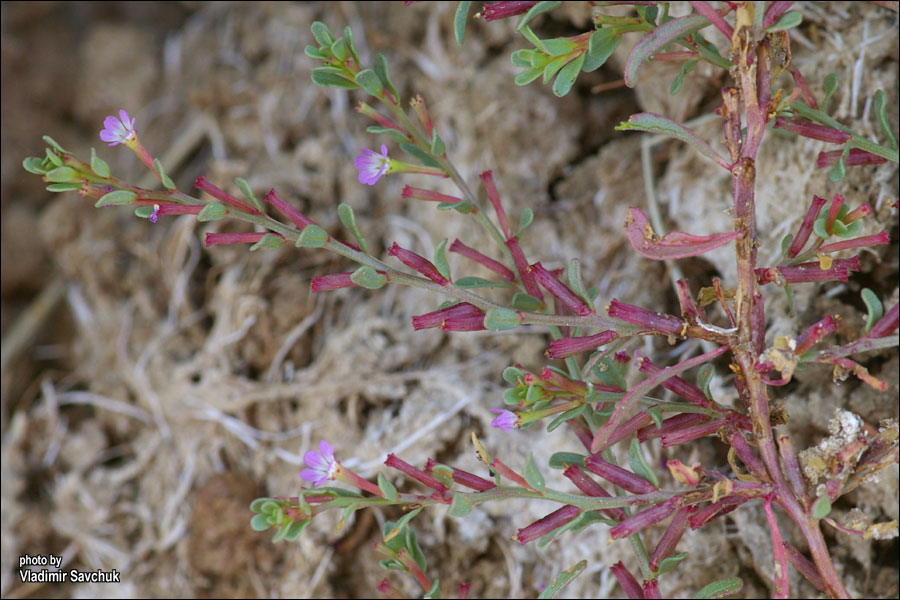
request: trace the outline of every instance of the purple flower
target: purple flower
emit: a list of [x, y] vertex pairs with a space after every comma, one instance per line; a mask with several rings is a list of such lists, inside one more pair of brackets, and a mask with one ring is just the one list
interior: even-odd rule
[[311, 450], [306, 453], [304, 459], [308, 468], [304, 469], [301, 473], [301, 477], [304, 481], [313, 482], [314, 486], [318, 486], [327, 480], [333, 478], [338, 468], [338, 464], [334, 457], [333, 453], [334, 447], [329, 444], [326, 440], [321, 440], [319, 445], [320, 451], [318, 452]]
[[149, 218], [149, 219], [151, 223], [155, 223], [158, 221], [160, 206], [159, 204], [155, 204], [153, 208], [155, 208], [154, 209]]
[[100, 139], [112, 146], [124, 144], [130, 139], [136, 136], [134, 128], [135, 120], [130, 118], [129, 114], [124, 109], [119, 111], [119, 117], [109, 116], [104, 120], [104, 128], [99, 135]]
[[366, 148], [361, 149], [361, 154], [354, 159], [354, 165], [359, 171], [358, 179], [360, 183], [371, 185], [375, 185], [379, 179], [389, 171], [389, 159], [386, 145], [381, 145], [381, 155], [375, 152]]
[[507, 432], [517, 428], [518, 424], [518, 418], [516, 414], [508, 410], [495, 408], [490, 411], [500, 415], [491, 421], [491, 426], [499, 428]]

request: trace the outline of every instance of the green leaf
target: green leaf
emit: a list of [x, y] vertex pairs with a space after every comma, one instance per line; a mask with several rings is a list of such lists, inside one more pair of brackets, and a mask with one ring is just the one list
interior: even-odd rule
[[819, 217], [814, 221], [813, 229], [815, 234], [821, 238], [826, 239], [830, 237], [826, 229], [827, 217], [827, 213]]
[[325, 87], [334, 87], [342, 89], [357, 89], [360, 87], [355, 81], [351, 80], [344, 76], [337, 74], [335, 69], [327, 67], [319, 67], [313, 69], [311, 77], [313, 82], [317, 85]]
[[[542, 53], [544, 53], [543, 43], [531, 29], [527, 25], [521, 29], [520, 32], [533, 46], [540, 51], [541, 55], [546, 59], [546, 56]], [[538, 66], [536, 59], [535, 58], [534, 65]]]
[[614, 129], [619, 130], [636, 130], [665, 135], [681, 140], [691, 146], [703, 155], [721, 165], [728, 164], [726, 160], [710, 147], [708, 143], [679, 123], [652, 113], [639, 113], [631, 116], [627, 122], [623, 122]]
[[510, 388], [504, 391], [503, 396], [504, 403], [508, 405], [516, 405], [525, 400], [525, 389], [517, 387], [518, 388]]
[[442, 156], [445, 152], [445, 147], [444, 143], [438, 134], [436, 130], [433, 130], [433, 134], [431, 142], [431, 154], [435, 156]]
[[888, 144], [891, 148], [896, 150], [898, 147], [898, 142], [891, 129], [886, 113], [886, 96], [883, 90], [879, 89], [874, 94], [873, 102], [876, 116], [884, 132], [888, 139]]
[[79, 183], [54, 183], [46, 186], [47, 191], [54, 192], [62, 192], [73, 191], [81, 189], [82, 185]]
[[617, 521], [604, 517], [600, 511], [594, 510], [596, 511], [587, 511], [581, 514], [576, 520], [576, 522], [572, 529], [575, 532], [581, 531], [587, 527], [596, 523], [601, 523], [611, 527], [616, 525]]
[[440, 579], [435, 579], [431, 587], [423, 596], [424, 599], [441, 599], [440, 584]]
[[579, 46], [569, 38], [551, 38], [542, 41], [546, 53], [551, 56], [559, 56], [572, 54], [571, 53]]
[[839, 82], [838, 78], [834, 73], [830, 73], [824, 78], [823, 87], [825, 94], [823, 101], [822, 101], [820, 110], [824, 112], [828, 112], [828, 106], [834, 93], [836, 92], [839, 86]]
[[166, 189], [171, 190], [177, 189], [174, 183], [168, 175], [166, 174], [161, 162], [159, 159], [154, 159], [153, 164], [154, 169], [159, 176], [161, 182]]
[[623, 390], [628, 390], [622, 367], [610, 356], [606, 356], [599, 360], [593, 369], [594, 374], [600, 379], [602, 384], [615, 386]]
[[552, 455], [548, 463], [551, 468], [558, 469], [565, 469], [572, 465], [583, 465], [586, 457], [580, 454], [568, 452], [557, 452]]
[[533, 454], [529, 452], [526, 461], [523, 471], [523, 476], [528, 484], [537, 491], [542, 493], [545, 489], [545, 480], [534, 460]]
[[375, 134], [381, 134], [388, 135], [393, 140], [397, 142], [409, 142], [409, 137], [398, 130], [391, 128], [379, 126], [367, 126], [367, 132]]
[[527, 207], [522, 210], [519, 219], [519, 224], [517, 236], [520, 236], [525, 229], [533, 222], [534, 218], [534, 213], [532, 209]]
[[658, 8], [655, 6], [635, 6], [635, 9], [639, 16], [647, 23], [651, 25], [655, 25], [656, 20], [658, 12]]
[[304, 50], [305, 53], [308, 57], [319, 60], [326, 60], [332, 57], [331, 53], [330, 48], [319, 48], [315, 46], [311, 45], [307, 45]]
[[311, 31], [315, 39], [319, 44], [321, 46], [330, 47], [335, 41], [334, 37], [327, 26], [322, 22], [316, 21], [311, 24]]
[[383, 473], [378, 473], [378, 488], [384, 496], [386, 498], [392, 502], [396, 502], [398, 497], [397, 489]]
[[525, 397], [525, 403], [529, 405], [533, 405], [542, 400], [543, 398], [542, 388], [537, 385], [529, 385], [526, 392]]
[[[102, 207], [108, 205], [125, 205], [132, 204], [137, 198], [137, 194], [127, 190], [115, 190], [104, 195], [95, 203], [95, 207]], [[152, 214], [152, 207], [149, 207]]]
[[838, 162], [833, 166], [829, 173], [829, 178], [832, 182], [837, 183], [841, 182], [844, 178], [846, 174], [846, 169], [844, 157], [842, 156]]
[[261, 239], [250, 247], [248, 251], [253, 252], [262, 249], [276, 249], [280, 247], [285, 243], [285, 239], [281, 236], [273, 233], [266, 233]]
[[236, 177], [234, 181], [244, 197], [256, 208], [261, 212], [264, 212], [264, 208], [261, 202], [256, 197], [249, 184], [244, 178]]
[[510, 304], [515, 309], [530, 312], [534, 312], [540, 310], [543, 305], [542, 301], [524, 292], [517, 292], [514, 296]]
[[362, 287], [369, 289], [378, 289], [384, 286], [387, 282], [386, 276], [378, 272], [372, 267], [368, 265], [363, 265], [357, 269], [352, 273], [350, 278], [352, 282]]
[[46, 136], [42, 136], [42, 140], [60, 154], [66, 154], [69, 152], [61, 147], [54, 139], [49, 136], [45, 135]]
[[849, 154], [849, 152], [852, 144], [848, 143], [844, 147], [840, 160], [834, 165], [829, 174], [829, 179], [836, 184], [842, 181], [846, 174], [846, 168], [845, 161]]
[[658, 576], [673, 569], [680, 562], [686, 558], [690, 554], [687, 552], [682, 552], [666, 558], [661, 561], [656, 572]]
[[730, 579], [717, 581], [710, 584], [698, 591], [694, 598], [700, 600], [706, 599], [721, 598], [736, 593], [742, 589], [742, 580], [739, 578]]
[[580, 560], [577, 564], [570, 568], [559, 573], [553, 580], [538, 596], [539, 599], [554, 599], [559, 598], [565, 587], [576, 577], [582, 573], [588, 564], [586, 560]]
[[446, 465], [436, 464], [431, 468], [431, 473], [436, 479], [449, 488], [454, 485], [453, 476], [453, 468]]
[[547, 84], [560, 70], [565, 64], [571, 60], [570, 56], [563, 55], [554, 58], [545, 64], [543, 71], [542, 78], [542, 83]]
[[48, 148], [49, 149], [45, 149], [46, 157], [47, 155], [47, 160], [55, 166], [60, 167], [64, 164], [62, 160], [59, 155], [52, 151]]
[[690, 60], [683, 64], [679, 73], [673, 81], [670, 87], [670, 95], [677, 95], [681, 88], [683, 83], [683, 79], [687, 74], [691, 72], [698, 61], [696, 60]]
[[366, 92], [375, 97], [381, 97], [384, 87], [381, 80], [375, 72], [371, 69], [364, 69], [355, 75], [355, 82], [366, 91]]
[[202, 222], [211, 221], [215, 221], [225, 217], [228, 211], [226, 206], [224, 204], [217, 202], [211, 202], [206, 204], [197, 217], [197, 220]]
[[270, 528], [270, 525], [265, 514], [256, 514], [251, 520], [250, 524], [252, 529], [259, 532], [264, 531]]
[[826, 495], [821, 495], [815, 502], [812, 507], [812, 516], [817, 519], [822, 519], [826, 517], [830, 514], [832, 507], [829, 497]]
[[285, 541], [292, 542], [297, 540], [311, 521], [311, 517], [300, 521], [295, 521], [290, 524], [283, 538]]
[[448, 513], [451, 517], [460, 518], [464, 517], [467, 515], [473, 510], [474, 504], [470, 493], [456, 492], [453, 496], [451, 504]]
[[516, 311], [503, 308], [492, 308], [487, 311], [484, 321], [485, 328], [490, 330], [497, 331], [513, 329], [517, 327], [521, 322], [522, 318]]
[[423, 571], [427, 570], [427, 560], [418, 542], [416, 533], [414, 529], [407, 526], [405, 538], [405, 545], [410, 555]]
[[588, 306], [593, 306], [593, 300], [585, 289], [584, 286], [580, 270], [580, 262], [576, 259], [571, 259], [567, 266], [566, 273], [569, 285], [573, 292], [585, 301]]
[[[836, 229], [833, 233], [838, 237], [848, 239], [856, 237], [862, 228], [862, 221], [855, 221], [846, 226], [842, 221], [839, 230]], [[839, 222], [840, 221], [836, 221], [835, 224]]]
[[401, 528], [407, 526], [410, 521], [422, 511], [422, 506], [416, 509], [407, 513], [396, 522], [397, 526]]
[[470, 214], [474, 209], [474, 205], [468, 200], [462, 200], [462, 201], [450, 203], [451, 202], [439, 202], [436, 208], [439, 210], [455, 210], [463, 214]]
[[868, 312], [866, 320], [865, 329], [866, 333], [870, 332], [872, 328], [883, 316], [883, 304], [875, 293], [870, 288], [864, 288], [861, 293], [862, 299], [866, 307]]
[[536, 51], [531, 49], [521, 49], [513, 52], [511, 56], [511, 61], [514, 66], [526, 68], [533, 66], [533, 59]]
[[556, 78], [552, 87], [553, 93], [558, 97], [562, 97], [569, 93], [581, 70], [585, 61], [586, 55], [583, 53], [577, 57], [562, 68]]
[[535, 66], [519, 73], [514, 79], [514, 83], [519, 86], [524, 86], [532, 82], [539, 77], [540, 77], [543, 72], [543, 67]]
[[255, 513], [260, 513], [269, 512], [263, 510], [263, 506], [269, 503], [276, 504], [277, 506], [277, 502], [272, 498], [264, 497], [260, 497], [255, 499], [250, 505], [250, 510]]
[[66, 182], [73, 182], [79, 179], [76, 171], [70, 167], [62, 166], [51, 170], [46, 173], [46, 178], [51, 182], [63, 183]]
[[286, 523], [281, 525], [273, 538], [272, 542], [277, 543], [285, 539], [290, 528], [292, 523]]
[[42, 167], [43, 159], [36, 157], [28, 157], [24, 159], [22, 164], [24, 169], [29, 172], [36, 175], [43, 175], [47, 172]]
[[96, 155], [95, 149], [92, 146], [91, 151], [90, 167], [93, 172], [100, 177], [107, 178], [110, 176], [110, 169], [107, 163]]
[[537, 545], [540, 549], [544, 548], [551, 542], [567, 531], [577, 528], [586, 516], [586, 512], [580, 512], [575, 518], [564, 524], [556, 528], [549, 533], [541, 537]]
[[795, 28], [801, 24], [802, 20], [802, 13], [798, 11], [789, 11], [781, 16], [777, 22], [766, 29], [766, 31], [771, 32], [787, 30]]
[[794, 237], [792, 233], [787, 233], [781, 242], [781, 249], [782, 255], [786, 257], [789, 249]]
[[661, 428], [662, 424], [661, 407], [657, 404], [646, 409], [648, 414], [654, 422], [657, 428]]
[[355, 218], [355, 214], [351, 206], [345, 203], [341, 203], [337, 209], [340, 222], [353, 234], [363, 252], [368, 252], [368, 245], [365, 239], [362, 235], [357, 225]]
[[349, 52], [345, 42], [341, 37], [332, 44], [330, 48], [332, 55], [342, 63], [347, 60], [349, 56]]
[[444, 237], [435, 249], [433, 257], [434, 258], [433, 262], [439, 273], [448, 280], [451, 279], [450, 268], [446, 256], [446, 247], [448, 239]]
[[697, 377], [697, 384], [703, 392], [707, 400], [712, 400], [710, 391], [709, 389], [710, 383], [715, 372], [714, 366], [710, 364], [705, 364], [699, 369]]
[[411, 143], [404, 142], [398, 144], [403, 151], [420, 161], [424, 165], [438, 168], [442, 168], [441, 164], [433, 156], [429, 155], [426, 151]]
[[516, 26], [516, 31], [521, 32], [529, 22], [537, 16], [543, 13], [554, 9], [561, 5], [561, 1], [543, 1], [539, 2], [533, 6], [521, 17]]
[[380, 567], [386, 570], [393, 570], [406, 571], [406, 567], [399, 562], [393, 559], [383, 559], [378, 562]]
[[590, 36], [588, 52], [583, 68], [585, 72], [591, 72], [602, 66], [614, 52], [621, 42], [621, 37], [614, 34], [612, 29], [605, 28], [596, 31]]
[[463, 45], [469, 9], [472, 3], [471, 1], [461, 1], [458, 4], [454, 17], [454, 34], [456, 42], [461, 46]]
[[134, 213], [137, 217], [142, 218], [149, 218], [153, 214], [154, 210], [154, 206], [139, 206], [135, 208]]
[[698, 15], [692, 15], [684, 17], [673, 19], [660, 26], [641, 40], [632, 50], [626, 62], [624, 76], [625, 83], [629, 87], [635, 87], [639, 79], [640, 73], [651, 57], [657, 52], [672, 42], [698, 31], [710, 23], [705, 17]]
[[553, 431], [568, 420], [579, 416], [589, 408], [589, 404], [581, 404], [581, 405], [566, 411], [556, 416], [547, 427], [545, 431], [549, 432]]
[[520, 379], [525, 376], [525, 372], [518, 368], [513, 366], [510, 366], [503, 370], [502, 376], [505, 381], [513, 385], [517, 385]]
[[629, 463], [633, 472], [644, 479], [651, 483], [654, 487], [659, 488], [659, 482], [656, 474], [646, 461], [639, 443], [637, 439], [632, 439], [629, 449]]
[[489, 287], [511, 287], [515, 284], [507, 281], [494, 281], [472, 276], [467, 276], [454, 281], [455, 286], [462, 289], [467, 289]]
[[344, 27], [344, 43], [347, 44], [347, 49], [350, 50], [350, 54], [353, 58], [353, 62], [359, 65], [359, 55], [356, 51], [356, 44], [353, 43], [353, 32], [348, 25], [348, 27]]

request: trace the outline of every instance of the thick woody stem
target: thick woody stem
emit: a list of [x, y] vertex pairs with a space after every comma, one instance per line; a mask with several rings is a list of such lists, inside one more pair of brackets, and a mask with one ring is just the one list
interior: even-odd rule
[[816, 520], [803, 509], [788, 484], [782, 471], [770, 420], [768, 388], [754, 368], [756, 350], [764, 340], [764, 326], [753, 316], [759, 314], [762, 308], [754, 270], [756, 266], [758, 243], [755, 210], [755, 162], [763, 137], [767, 121], [769, 90], [759, 90], [760, 83], [767, 88], [770, 84], [771, 54], [766, 43], [759, 41], [762, 34], [753, 27], [753, 4], [747, 3], [738, 8], [733, 43], [746, 123], [746, 136], [740, 149], [740, 157], [732, 169], [734, 202], [735, 228], [740, 234], [736, 242], [738, 277], [736, 300], [737, 339], [732, 344], [734, 362], [739, 370], [739, 378], [748, 400], [756, 440], [761, 460], [773, 481], [776, 491], [775, 498], [801, 529], [809, 545], [815, 564], [821, 575], [828, 593], [833, 597], [846, 597], [847, 593], [838, 576]]

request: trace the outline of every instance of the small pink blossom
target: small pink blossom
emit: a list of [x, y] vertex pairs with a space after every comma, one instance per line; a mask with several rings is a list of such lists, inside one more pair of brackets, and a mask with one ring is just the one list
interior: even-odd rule
[[358, 180], [361, 183], [369, 185], [375, 185], [382, 176], [389, 172], [390, 164], [386, 145], [381, 145], [381, 155], [375, 152], [366, 148], [361, 149], [361, 154], [354, 159], [354, 167], [359, 170]]
[[125, 144], [136, 137], [136, 133], [134, 129], [135, 119], [131, 119], [128, 113], [124, 109], [119, 111], [119, 117], [108, 115], [104, 121], [104, 129], [100, 132], [99, 136], [102, 141], [106, 142], [111, 146], [115, 146], [121, 144]]
[[517, 428], [518, 424], [518, 418], [516, 414], [508, 410], [495, 408], [490, 411], [500, 415], [491, 421], [491, 426], [496, 427], [508, 432]]
[[311, 450], [306, 453], [304, 459], [308, 468], [302, 470], [301, 477], [304, 481], [311, 482], [316, 486], [320, 485], [328, 479], [333, 479], [338, 468], [338, 464], [334, 457], [333, 453], [334, 447], [329, 444], [326, 440], [321, 440], [319, 446], [319, 452]]

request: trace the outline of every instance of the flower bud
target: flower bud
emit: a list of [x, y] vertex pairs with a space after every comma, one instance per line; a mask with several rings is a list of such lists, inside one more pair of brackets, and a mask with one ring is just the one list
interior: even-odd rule
[[415, 270], [440, 285], [445, 286], [451, 282], [442, 276], [434, 265], [429, 261], [423, 257], [415, 253], [400, 247], [396, 242], [388, 249], [388, 254], [396, 257], [407, 266]]
[[523, 545], [545, 535], [566, 524], [576, 518], [582, 510], [572, 505], [566, 505], [549, 514], [524, 528], [519, 529], [515, 537], [515, 539]]

